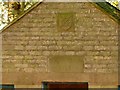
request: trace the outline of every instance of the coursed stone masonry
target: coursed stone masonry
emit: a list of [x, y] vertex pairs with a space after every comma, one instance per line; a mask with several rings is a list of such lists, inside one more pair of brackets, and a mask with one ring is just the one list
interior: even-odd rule
[[[67, 55], [66, 56], [79, 56], [80, 57], [82, 56], [83, 65], [84, 67], [83, 67], [82, 73], [85, 73], [91, 74], [91, 73], [102, 73], [110, 74], [110, 73], [117, 73], [118, 70], [118, 68], [117, 68], [118, 53], [118, 26], [117, 23], [114, 21], [108, 16], [101, 11], [93, 5], [91, 3], [43, 3], [38, 6], [14, 24], [2, 32], [2, 37], [3, 37], [2, 44], [3, 46], [2, 56], [3, 56], [3, 73], [20, 72], [22, 73], [23, 72], [29, 73], [30, 71], [31, 73], [52, 73], [52, 71], [50, 71], [49, 65], [51, 61], [50, 61], [50, 57]], [[66, 25], [64, 25], [64, 23], [61, 23], [61, 21], [57, 21], [58, 17], [60, 18], [64, 18], [62, 20], [65, 18], [66, 19], [66, 22], [67, 22], [67, 18], [66, 17], [69, 17], [68, 20], [69, 23], [65, 23]], [[64, 13], [71, 13], [72, 12], [74, 14], [73, 16], [75, 17], [71, 19], [71, 17], [72, 15], [69, 17], [69, 15], [67, 16], [67, 15], [64, 16]], [[99, 81], [95, 81], [95, 78], [94, 81], [89, 78], [87, 81], [90, 81], [90, 83], [94, 83], [95, 84], [95, 82], [99, 82]], [[66, 29], [66, 28], [63, 28], [67, 26], [67, 24], [69, 24], [69, 28], [67, 27], [67, 29], [70, 29], [70, 31], [65, 31], [61, 29]], [[63, 15], [62, 17], [58, 16], [59, 13], [62, 13]], [[116, 81], [112, 81], [112, 83], [117, 83], [117, 78]], [[74, 27], [71, 24], [74, 21]], [[58, 23], [61, 23], [60, 26], [58, 26]], [[61, 25], [64, 25], [63, 27]], [[62, 27], [60, 28], [60, 26]], [[100, 78], [102, 78], [101, 76]], [[70, 78], [68, 78], [69, 80]], [[69, 18], [70, 18], [70, 21]], [[75, 75], [75, 72], [74, 72]], [[19, 84], [18, 82], [17, 83]]]

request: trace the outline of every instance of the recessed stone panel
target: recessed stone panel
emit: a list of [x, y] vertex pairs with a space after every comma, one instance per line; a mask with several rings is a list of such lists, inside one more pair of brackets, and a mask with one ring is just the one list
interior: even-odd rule
[[64, 32], [69, 31], [74, 31], [75, 27], [75, 14], [72, 12], [69, 12], [65, 13], [58, 13], [57, 16], [57, 30], [61, 32], [66, 31]]
[[52, 56], [49, 61], [49, 64], [50, 72], [83, 72], [84, 62], [83, 61], [83, 57], [74, 55], [75, 56], [65, 55], [58, 56], [60, 55], [56, 56]]

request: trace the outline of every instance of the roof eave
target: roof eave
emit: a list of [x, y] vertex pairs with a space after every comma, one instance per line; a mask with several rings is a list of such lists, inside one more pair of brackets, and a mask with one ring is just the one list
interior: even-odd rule
[[11, 26], [12, 25], [23, 17], [36, 7], [43, 2], [41, 1], [42, 2], [37, 2], [30, 8], [20, 15], [11, 22], [5, 26], [1, 31], [0, 29], [0, 33], [1, 33]]

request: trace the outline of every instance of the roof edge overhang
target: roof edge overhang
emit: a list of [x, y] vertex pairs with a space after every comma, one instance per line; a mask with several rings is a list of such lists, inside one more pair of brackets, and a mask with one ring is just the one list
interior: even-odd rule
[[[120, 25], [120, 10], [113, 6], [110, 3], [107, 2], [91, 2], [94, 6], [110, 17], [111, 19], [113, 19], [116, 23], [118, 23], [118, 25]], [[105, 4], [109, 6], [108, 8], [104, 7]], [[113, 10], [116, 12], [116, 14], [113, 12]], [[103, 5], [102, 4], [103, 4]], [[112, 7], [112, 8], [111, 8]], [[113, 9], [113, 10], [112, 9]]]
[[19, 16], [13, 20], [13, 21], [8, 24], [1, 30], [0, 29], [0, 33], [1, 33], [12, 25], [23, 17], [36, 7], [43, 2], [41, 1], [42, 2], [37, 2], [31, 7]]

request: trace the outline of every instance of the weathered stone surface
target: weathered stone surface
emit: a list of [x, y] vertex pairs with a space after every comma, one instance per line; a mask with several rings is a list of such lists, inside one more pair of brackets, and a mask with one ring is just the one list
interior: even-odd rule
[[[112, 83], [117, 83], [118, 78], [113, 75], [108, 77], [110, 78], [104, 79], [111, 73], [117, 73], [118, 67], [117, 69], [118, 62], [117, 64], [118, 56], [118, 24], [114, 21], [107, 15], [95, 7], [90, 3], [42, 3], [18, 21], [2, 32], [2, 50], [3, 68], [2, 72], [6, 73], [21, 72], [26, 72], [24, 73], [32, 72], [30, 78], [28, 73], [25, 76], [21, 74], [16, 74], [14, 78], [13, 78], [13, 74], [9, 75], [9, 79], [6, 80], [7, 74], [5, 74], [3, 82], [6, 83], [12, 82], [19, 84], [30, 84], [34, 83], [39, 84], [43, 80], [55, 80], [76, 81], [87, 81], [95, 85], [100, 83], [105, 84], [109, 83], [109, 85], [114, 84]], [[31, 79], [33, 73], [37, 73], [41, 74], [39, 78], [41, 80], [35, 79], [36, 80]], [[79, 76], [79, 71], [88, 76]], [[58, 65], [56, 61], [57, 59], [60, 64], [58, 68], [57, 67]], [[62, 73], [70, 71], [70, 74]], [[113, 77], [114, 81], [111, 81], [110, 77]], [[18, 75], [20, 79], [13, 79], [17, 77]], [[48, 76], [45, 76], [45, 73], [49, 73]], [[96, 73], [103, 73], [101, 76]], [[95, 73], [93, 76], [89, 74]], [[64, 16], [65, 13], [70, 13]], [[53, 73], [51, 72], [59, 72], [60, 73]], [[56, 60], [55, 56], [58, 56]], [[28, 76], [28, 79], [24, 78]], [[29, 80], [29, 82], [23, 80]], [[66, 31], [64, 30], [69, 29]], [[68, 58], [70, 61], [69, 63]]]
[[61, 54], [61, 56], [59, 55], [57, 56], [51, 56], [49, 62], [49, 66], [50, 72], [63, 72], [61, 73], [65, 72], [63, 73], [67, 72], [71, 72], [76, 73], [74, 72], [79, 72], [79, 73], [84, 71], [84, 64], [83, 57], [82, 56], [78, 56], [72, 55], [74, 56], [66, 55], [62, 56]]
[[67, 12], [69, 13], [66, 12], [64, 13], [58, 13], [57, 16], [57, 27], [58, 31], [65, 32], [65, 31], [69, 32], [70, 31], [74, 31], [75, 25], [75, 21], [74, 23], [75, 19], [75, 13], [71, 12]]

